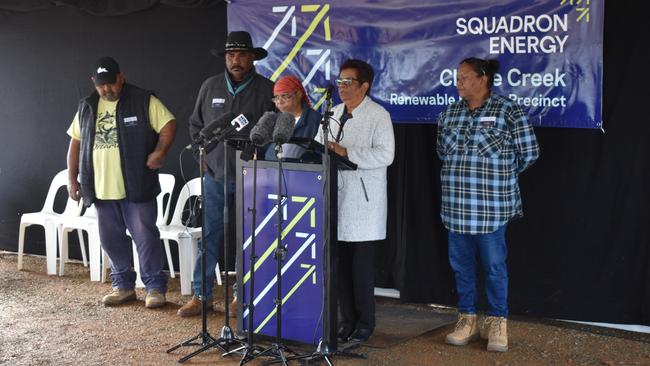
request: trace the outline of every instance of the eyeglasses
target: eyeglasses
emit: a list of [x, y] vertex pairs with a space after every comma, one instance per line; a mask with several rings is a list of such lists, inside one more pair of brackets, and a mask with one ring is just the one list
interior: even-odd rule
[[290, 100], [296, 93], [295, 92], [293, 93], [287, 94], [283, 94], [277, 95], [271, 98], [273, 102], [286, 101]]
[[359, 81], [359, 79], [353, 78], [346, 78], [342, 79], [336, 79], [335, 81], [338, 86], [350, 86], [353, 82], [354, 81]]
[[274, 96], [271, 100], [277, 103], [277, 102], [281, 101], [285, 102], [293, 97], [293, 96], [297, 94], [294, 92], [295, 93], [287, 94], [281, 94]]

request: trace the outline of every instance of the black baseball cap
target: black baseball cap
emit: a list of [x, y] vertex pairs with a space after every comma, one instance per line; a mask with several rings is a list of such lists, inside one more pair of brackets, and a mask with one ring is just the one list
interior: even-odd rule
[[117, 76], [120, 72], [119, 64], [112, 57], [104, 56], [97, 60], [93, 66], [92, 77], [95, 85], [112, 84], [116, 82]]

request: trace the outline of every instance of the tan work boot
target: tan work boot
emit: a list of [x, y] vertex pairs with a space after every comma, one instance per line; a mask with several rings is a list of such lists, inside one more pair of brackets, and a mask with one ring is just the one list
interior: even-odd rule
[[165, 294], [156, 289], [152, 289], [152, 290], [147, 292], [145, 299], [145, 307], [148, 308], [158, 308], [164, 306], [166, 303], [166, 299]]
[[508, 348], [507, 323], [507, 319], [503, 317], [498, 317], [490, 316], [487, 317], [481, 330], [482, 338], [486, 332], [487, 334], [488, 343], [487, 350], [489, 351], [502, 352], [506, 352]]
[[[201, 308], [202, 304], [201, 301], [197, 296], [193, 296], [191, 300], [180, 308], [178, 308], [177, 315], [181, 317], [187, 317], [199, 315], [201, 312]], [[212, 298], [207, 299], [207, 309], [209, 309], [212, 305]]]
[[102, 303], [106, 306], [113, 306], [122, 304], [129, 301], [136, 300], [136, 292], [132, 289], [122, 289], [113, 287], [111, 293], [105, 295], [102, 299]]
[[454, 331], [446, 336], [446, 343], [454, 345], [461, 346], [465, 345], [479, 336], [479, 330], [477, 318], [476, 314], [470, 314], [460, 313], [459, 317], [456, 325]]

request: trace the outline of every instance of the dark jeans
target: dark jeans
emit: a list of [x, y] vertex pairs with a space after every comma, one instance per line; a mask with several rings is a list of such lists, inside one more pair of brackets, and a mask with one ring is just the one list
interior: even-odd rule
[[507, 255], [507, 248], [505, 240], [506, 224], [493, 233], [472, 235], [449, 232], [449, 258], [450, 264], [455, 274], [457, 291], [459, 299], [458, 304], [459, 312], [472, 314], [476, 314], [476, 303], [478, 299], [477, 283], [478, 264], [480, 263], [485, 273], [485, 286], [489, 307], [488, 316], [508, 317], [508, 306], [507, 302], [508, 290], [508, 274], [506, 261]]
[[[216, 180], [207, 174], [204, 178], [204, 200], [203, 200], [205, 220], [204, 232], [206, 252], [206, 291], [205, 295], [208, 299], [213, 297], [213, 290], [214, 282], [216, 277], [215, 270], [219, 257], [219, 251], [224, 241], [224, 183]], [[193, 275], [193, 287], [194, 293], [197, 297], [201, 295], [201, 253], [199, 250], [195, 263]], [[228, 191], [228, 200], [230, 209], [234, 208], [234, 197], [235, 185], [231, 184]]]
[[374, 274], [374, 255], [376, 242], [345, 242], [339, 241], [337, 246], [338, 256], [338, 298], [340, 314], [339, 326], [354, 330], [368, 330], [373, 331], [375, 326]]
[[113, 287], [132, 290], [135, 286], [136, 274], [132, 267], [132, 241], [126, 234], [127, 227], [135, 243], [140, 263], [140, 274], [147, 291], [156, 289], [165, 294], [167, 286], [167, 277], [163, 272], [163, 266], [165, 262], [165, 252], [156, 223], [157, 211], [155, 200], [139, 203], [123, 200], [96, 200], [95, 205], [97, 211], [99, 231], [101, 245], [108, 255], [111, 261], [111, 278]]

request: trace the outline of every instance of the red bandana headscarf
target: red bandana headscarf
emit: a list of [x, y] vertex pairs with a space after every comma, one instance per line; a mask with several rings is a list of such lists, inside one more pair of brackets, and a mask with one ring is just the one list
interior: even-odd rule
[[306, 103], [308, 107], [311, 107], [311, 103], [308, 98], [307, 94], [300, 81], [297, 77], [293, 76], [284, 76], [276, 81], [273, 89], [274, 93], [281, 93], [302, 92], [302, 100]]

